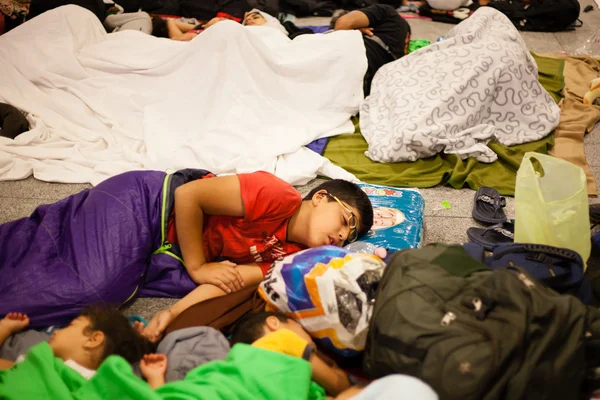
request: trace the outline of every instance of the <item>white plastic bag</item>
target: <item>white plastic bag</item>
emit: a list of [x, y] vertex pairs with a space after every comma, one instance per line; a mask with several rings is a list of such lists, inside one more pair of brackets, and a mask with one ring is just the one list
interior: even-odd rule
[[259, 288], [259, 294], [268, 303], [268, 308], [278, 310], [298, 321], [319, 344], [343, 356], [354, 356], [364, 349], [370, 319], [372, 312], [376, 288], [386, 265], [381, 259], [373, 255], [352, 252], [348, 250], [332, 246], [323, 246], [296, 253], [274, 263]]
[[[542, 244], [563, 248], [567, 248], [578, 252], [585, 262], [589, 257], [591, 250], [589, 215], [589, 208], [586, 177], [583, 169], [567, 161], [550, 156], [536, 153], [528, 152], [524, 157], [517, 174], [515, 194], [515, 242]], [[534, 159], [538, 162], [538, 172], [534, 164]]]
[[589, 56], [593, 58], [600, 58], [600, 30], [599, 30], [588, 38], [582, 47], [578, 48], [575, 52], [575, 55], [580, 56]]

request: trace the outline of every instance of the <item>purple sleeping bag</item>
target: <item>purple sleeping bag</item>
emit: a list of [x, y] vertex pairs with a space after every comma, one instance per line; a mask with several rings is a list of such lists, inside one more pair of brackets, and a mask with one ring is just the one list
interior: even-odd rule
[[184, 170], [171, 175], [155, 171], [134, 171], [115, 176], [94, 187], [52, 204], [39, 206], [30, 217], [0, 225], [0, 319], [9, 312], [28, 313], [33, 328], [65, 324], [73, 318], [87, 305], [94, 303], [124, 304], [136, 297], [182, 297], [196, 287], [178, 257], [170, 253], [170, 245], [164, 242], [165, 226], [173, 206], [173, 192], [177, 186], [191, 180], [200, 178], [209, 172], [201, 170]]

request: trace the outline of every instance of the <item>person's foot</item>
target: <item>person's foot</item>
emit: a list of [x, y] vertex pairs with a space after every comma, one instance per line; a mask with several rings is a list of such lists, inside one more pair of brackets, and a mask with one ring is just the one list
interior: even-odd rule
[[0, 327], [1, 327], [7, 330], [12, 334], [22, 331], [26, 327], [27, 327], [29, 323], [29, 319], [27, 315], [22, 313], [8, 313], [0, 322]]
[[153, 316], [147, 326], [143, 329], [142, 334], [146, 337], [151, 341], [155, 343], [162, 337], [166, 328], [173, 319], [172, 313], [168, 310], [161, 310]]

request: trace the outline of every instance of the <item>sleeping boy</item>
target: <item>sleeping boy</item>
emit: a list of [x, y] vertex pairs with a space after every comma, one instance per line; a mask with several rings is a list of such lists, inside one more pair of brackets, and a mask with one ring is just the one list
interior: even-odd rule
[[[312, 374], [312, 380], [321, 386], [328, 394], [336, 396], [351, 386], [347, 376], [342, 370], [323, 361], [315, 352], [315, 345], [308, 333], [295, 321], [281, 313], [267, 312], [251, 313], [240, 321], [232, 336], [232, 344], [242, 343], [303, 359], [310, 363]], [[167, 365], [166, 356], [162, 354], [150, 354], [145, 356], [140, 364], [140, 368], [149, 385], [154, 389], [162, 386], [165, 382], [164, 376]]]
[[[337, 400], [353, 399], [358, 400], [386, 400], [397, 399], [401, 392], [403, 400], [438, 400], [438, 396], [428, 385], [413, 377], [402, 375], [392, 375], [375, 381], [365, 387], [351, 386], [347, 374], [336, 366], [327, 363], [316, 354], [314, 342], [300, 324], [280, 312], [259, 312], [247, 315], [238, 324], [231, 338], [232, 344], [240, 344], [233, 347], [230, 354], [245, 349], [237, 347], [250, 344], [255, 347], [294, 357], [289, 361], [303, 359], [310, 363], [311, 379]], [[237, 381], [241, 381], [254, 394], [254, 398], [274, 398], [264, 390], [268, 386], [264, 381], [258, 390], [255, 386], [257, 380], [244, 374], [243, 369], [236, 369], [235, 365], [229, 364], [220, 371], [229, 373], [227, 377], [212, 375], [198, 381], [188, 375], [185, 380], [187, 384], [196, 385], [192, 391], [213, 389], [220, 379], [225, 380], [227, 385], [235, 386]], [[161, 388], [165, 382], [164, 376], [167, 366], [166, 356], [159, 354], [145, 355], [140, 365], [143, 375], [152, 389]], [[262, 354], [254, 352], [252, 358], [245, 359], [255, 369], [259, 369], [263, 380], [277, 382], [282, 381], [291, 384], [281, 376], [297, 373], [287, 364], [269, 365], [270, 371], [265, 371], [259, 368], [262, 364], [256, 359]], [[303, 379], [298, 379], [294, 384], [294, 393], [289, 392], [289, 386], [280, 386], [274, 391], [281, 395], [276, 398], [290, 398], [293, 394], [295, 398], [325, 398], [325, 393], [314, 393], [314, 397], [302, 395], [306, 392]], [[204, 372], [213, 373], [218, 369], [209, 367], [210, 363], [205, 365], [206, 371], [196, 370], [196, 376]], [[163, 393], [174, 393], [176, 384], [170, 387]], [[276, 363], [277, 358], [271, 360]]]
[[[33, 379], [37, 373], [42, 374], [37, 357], [41, 353], [51, 352], [56, 359], [60, 359], [67, 366], [78, 372], [86, 379], [90, 379], [103, 361], [110, 355], [119, 355], [130, 363], [138, 362], [143, 355], [152, 351], [153, 345], [134, 330], [125, 316], [115, 309], [107, 306], [92, 306], [87, 308], [65, 328], [55, 331], [48, 343], [42, 343], [32, 348], [26, 357], [20, 356], [16, 363], [0, 358], [0, 398], [10, 398], [9, 394]], [[27, 315], [19, 313], [9, 313], [4, 319], [0, 320], [0, 346], [12, 335], [25, 329], [29, 323]], [[33, 354], [38, 361], [29, 361], [29, 354]]]

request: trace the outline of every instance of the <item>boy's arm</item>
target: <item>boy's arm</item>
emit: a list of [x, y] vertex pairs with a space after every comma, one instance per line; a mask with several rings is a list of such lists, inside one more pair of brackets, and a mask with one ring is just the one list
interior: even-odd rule
[[358, 10], [356, 10], [349, 13], [338, 18], [335, 24], [334, 30], [348, 30], [366, 28], [370, 26], [370, 21], [366, 14]]
[[0, 359], [0, 371], [10, 369], [15, 363], [11, 361], [1, 358]]
[[324, 388], [326, 392], [335, 396], [338, 395], [350, 387], [350, 383], [347, 374], [337, 367], [333, 367], [324, 362], [316, 353], [313, 353], [309, 359], [312, 369], [312, 379], [318, 384]]
[[186, 269], [194, 281], [199, 284], [209, 283], [229, 292], [240, 289], [243, 285], [243, 280], [233, 263], [208, 263], [204, 251], [202, 235], [205, 214], [239, 217], [244, 217], [244, 206], [241, 194], [240, 182], [237, 175], [191, 181], [175, 189], [175, 212], [177, 236], [184, 260]]

